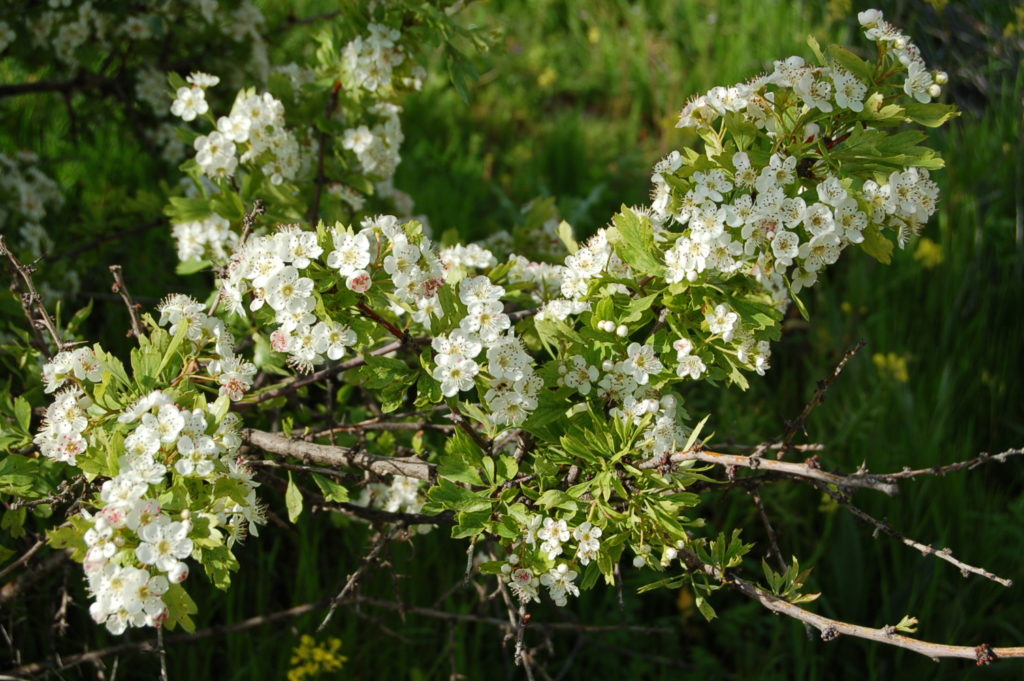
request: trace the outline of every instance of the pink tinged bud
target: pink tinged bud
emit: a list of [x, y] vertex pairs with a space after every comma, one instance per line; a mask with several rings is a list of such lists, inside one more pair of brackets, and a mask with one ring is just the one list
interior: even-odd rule
[[346, 281], [346, 286], [351, 290], [358, 293], [364, 293], [370, 289], [372, 285], [372, 281], [369, 273], [364, 270], [359, 270], [349, 275]]

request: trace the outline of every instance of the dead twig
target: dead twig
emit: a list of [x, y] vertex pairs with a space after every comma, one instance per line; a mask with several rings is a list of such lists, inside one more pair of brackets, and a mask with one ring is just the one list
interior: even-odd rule
[[816, 483], [818, 487], [859, 519], [875, 527], [877, 531], [883, 532], [925, 555], [933, 555], [957, 567], [965, 577], [969, 574], [978, 575], [1010, 588], [1014, 582], [1010, 579], [1000, 577], [982, 568], [970, 565], [954, 557], [950, 549], [937, 549], [919, 542], [902, 534], [886, 521], [877, 519], [853, 504], [847, 495], [833, 489], [827, 485]]
[[114, 283], [112, 287], [112, 291], [120, 296], [128, 309], [131, 326], [131, 331], [128, 335], [133, 335], [137, 338], [141, 338], [144, 334], [140, 317], [139, 316], [140, 305], [134, 302], [128, 290], [123, 277], [122, 267], [116, 264], [108, 266], [114, 278]]

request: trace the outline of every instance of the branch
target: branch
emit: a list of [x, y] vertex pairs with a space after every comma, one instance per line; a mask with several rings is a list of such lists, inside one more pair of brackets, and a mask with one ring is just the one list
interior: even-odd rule
[[116, 80], [83, 73], [72, 79], [61, 81], [41, 81], [0, 85], [0, 98], [28, 94], [52, 92], [69, 93], [76, 90], [97, 87], [101, 88], [113, 84]]
[[58, 253], [51, 253], [44, 256], [43, 261], [50, 263], [64, 259], [74, 257], [104, 244], [105, 243], [146, 231], [165, 224], [164, 220], [154, 220], [147, 223], [131, 228], [97, 237], [86, 243], [73, 249]]
[[869, 488], [893, 496], [898, 493], [898, 488], [894, 483], [883, 481], [874, 475], [863, 473], [852, 475], [843, 475], [826, 472], [813, 463], [797, 463], [764, 459], [757, 455], [749, 456], [727, 454], [704, 450], [690, 451], [673, 454], [666, 458], [649, 460], [640, 464], [637, 468], [644, 469], [656, 468], [667, 463], [680, 463], [688, 461], [698, 461], [726, 467], [740, 467], [761, 470], [788, 477], [811, 480], [829, 484], [842, 488]]
[[364, 557], [359, 568], [348, 577], [343, 587], [330, 602], [328, 611], [317, 628], [317, 633], [321, 633], [328, 624], [337, 608], [351, 589], [353, 589], [361, 576], [377, 559], [384, 547], [388, 545], [398, 532], [404, 528], [404, 524], [398, 523], [386, 535], [381, 534], [368, 555]]
[[381, 476], [400, 475], [432, 483], [436, 476], [436, 466], [415, 456], [401, 457], [380, 456], [356, 449], [291, 440], [282, 435], [253, 429], [242, 430], [243, 441], [268, 453], [293, 457], [304, 462], [335, 468], [352, 467], [359, 468]]
[[135, 303], [127, 289], [126, 285], [123, 278], [122, 267], [116, 264], [109, 267], [115, 282], [112, 287], [112, 291], [120, 295], [128, 309], [132, 329], [129, 335], [133, 335], [137, 338], [141, 338], [143, 334], [142, 324], [138, 312], [141, 306]]
[[954, 557], [950, 549], [946, 548], [938, 550], [905, 536], [894, 528], [887, 522], [875, 518], [852, 503], [847, 495], [836, 491], [827, 485], [816, 483], [819, 488], [844, 507], [860, 520], [872, 525], [877, 529], [893, 537], [908, 546], [915, 549], [924, 555], [933, 555], [957, 567], [965, 577], [970, 573], [984, 577], [1007, 587], [1011, 587], [1013, 583], [1010, 579], [1000, 577], [984, 569], [967, 564]]
[[830, 375], [823, 380], [818, 382], [816, 391], [799, 416], [787, 425], [787, 429], [779, 440], [783, 446], [778, 455], [779, 459], [790, 445], [793, 438], [799, 430], [806, 434], [805, 426], [807, 419], [812, 411], [825, 400], [825, 394], [831, 385], [839, 376], [849, 361], [867, 344], [864, 339], [858, 341], [855, 345], [846, 351]]
[[933, 659], [952, 658], [974, 659], [978, 665], [988, 664], [1000, 658], [1024, 657], [1024, 646], [996, 648], [983, 644], [976, 647], [939, 644], [912, 638], [896, 633], [895, 627], [889, 626], [877, 629], [853, 624], [818, 615], [786, 601], [739, 577], [727, 576], [717, 567], [706, 564], [690, 549], [685, 548], [678, 552], [686, 567], [692, 571], [705, 573], [754, 600], [773, 612], [785, 615], [819, 629], [823, 641], [830, 641], [842, 634], [902, 648], [927, 656]]
[[[48, 671], [62, 671], [82, 664], [96, 661], [111, 655], [118, 655], [135, 652], [156, 653], [160, 649], [156, 638], [143, 641], [124, 643], [80, 654], [56, 658], [50, 662], [42, 662], [27, 664], [4, 672], [11, 676], [40, 674]], [[187, 643], [229, 634], [257, 627], [280, 620], [298, 617], [322, 608], [327, 603], [327, 599], [298, 606], [266, 615], [252, 617], [235, 624], [216, 626], [190, 634], [181, 634], [167, 637], [163, 640], [165, 645]]]
[[[233, 408], [240, 409], [291, 393], [307, 385], [315, 383], [347, 370], [365, 365], [366, 361], [364, 356], [360, 356], [325, 368], [305, 376], [295, 378], [288, 382], [254, 396], [251, 400], [234, 403]], [[384, 355], [402, 348], [406, 344], [401, 341], [396, 341], [372, 351], [368, 355], [377, 356]], [[417, 339], [411, 339], [417, 342]]]
[[[921, 469], [912, 469], [906, 468], [900, 472], [885, 474], [869, 474], [873, 480], [895, 483], [900, 480], [926, 476], [942, 476], [947, 473], [973, 469], [978, 466], [992, 462], [1005, 463], [1010, 457], [1024, 455], [1024, 448], [1012, 448], [994, 455], [983, 452], [974, 458], [950, 464]], [[859, 473], [851, 477], [856, 477]]]
[[[26, 292], [21, 298], [23, 309], [36, 336], [37, 344], [42, 346], [38, 348], [50, 357], [49, 349], [38, 332], [39, 328], [45, 328], [49, 333], [59, 353], [65, 347], [53, 319], [50, 316], [34, 286], [32, 278], [33, 267], [23, 265], [9, 248], [4, 237], [0, 235], [0, 254], [8, 259], [18, 276], [23, 281]], [[32, 312], [32, 307], [36, 308], [38, 319]], [[12, 288], [15, 288], [16, 278], [12, 278]]]

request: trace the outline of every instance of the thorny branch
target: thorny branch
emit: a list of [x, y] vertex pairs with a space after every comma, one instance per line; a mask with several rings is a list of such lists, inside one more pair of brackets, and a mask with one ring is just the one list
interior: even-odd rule
[[879, 531], [883, 532], [925, 555], [933, 555], [957, 567], [965, 577], [970, 573], [981, 576], [1007, 587], [1011, 587], [1013, 583], [1010, 579], [1000, 577], [984, 569], [967, 564], [954, 557], [950, 549], [946, 548], [936, 550], [931, 546], [923, 544], [902, 534], [885, 521], [877, 519], [853, 504], [848, 495], [833, 489], [827, 485], [816, 483], [819, 488], [844, 507], [860, 520], [872, 525]]
[[109, 267], [115, 282], [112, 287], [112, 291], [120, 296], [124, 302], [129, 312], [131, 327], [131, 331], [129, 335], [133, 335], [137, 338], [141, 338], [144, 334], [141, 321], [139, 314], [140, 305], [133, 300], [124, 281], [122, 267], [116, 264]]
[[818, 382], [816, 391], [801, 413], [796, 419], [789, 423], [786, 431], [780, 439], [784, 446], [780, 451], [779, 458], [789, 446], [797, 432], [805, 432], [806, 422], [811, 412], [824, 401], [826, 392], [844, 369], [847, 363], [866, 345], [866, 341], [862, 339], [846, 351], [829, 376]]
[[12, 289], [17, 289], [16, 282], [18, 276], [22, 281], [26, 292], [19, 297], [30, 326], [33, 330], [38, 349], [48, 356], [52, 354], [39, 332], [40, 328], [45, 328], [49, 333], [58, 352], [65, 347], [54, 321], [46, 309], [41, 297], [36, 290], [32, 278], [33, 266], [22, 264], [8, 246], [4, 237], [0, 234], [0, 254], [8, 260], [15, 271], [17, 277], [12, 279]]
[[898, 634], [895, 627], [889, 626], [878, 629], [852, 624], [813, 613], [776, 596], [741, 578], [723, 573], [719, 568], [703, 563], [691, 549], [683, 548], [679, 554], [687, 568], [695, 572], [702, 572], [758, 602], [767, 609], [805, 623], [819, 630], [824, 641], [830, 641], [843, 634], [903, 648], [935, 659], [946, 658], [974, 659], [980, 665], [988, 664], [999, 658], [1024, 657], [1024, 646], [997, 648], [985, 644], [975, 647], [940, 644], [912, 638]]
[[330, 621], [337, 607], [344, 601], [345, 597], [355, 586], [359, 579], [366, 570], [377, 561], [377, 558], [381, 552], [392, 540], [398, 532], [405, 529], [404, 523], [398, 522], [386, 534], [381, 533], [368, 555], [364, 557], [359, 568], [349, 576], [341, 590], [330, 602], [328, 611], [317, 628], [318, 633], [323, 631]]

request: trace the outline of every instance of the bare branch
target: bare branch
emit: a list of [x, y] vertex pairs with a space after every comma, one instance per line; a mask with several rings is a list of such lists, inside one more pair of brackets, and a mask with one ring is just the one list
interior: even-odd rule
[[381, 476], [392, 475], [401, 475], [432, 483], [436, 476], [435, 465], [414, 456], [402, 457], [394, 457], [380, 456], [356, 449], [291, 440], [282, 435], [253, 429], [242, 430], [243, 441], [268, 453], [293, 457], [301, 461], [334, 468], [345, 467], [354, 467], [369, 471]]
[[63, 259], [71, 258], [98, 247], [106, 243], [136, 234], [145, 232], [156, 227], [166, 225], [165, 219], [157, 219], [134, 227], [100, 236], [70, 250], [56, 253], [49, 253], [42, 258], [46, 262], [56, 262]]
[[783, 446], [777, 455], [779, 459], [789, 446], [798, 431], [806, 433], [805, 428], [807, 419], [812, 411], [825, 400], [825, 394], [831, 385], [839, 376], [849, 361], [867, 344], [864, 339], [858, 341], [855, 345], [846, 351], [830, 375], [823, 380], [818, 382], [816, 391], [799, 416], [794, 420], [788, 423], [786, 432], [778, 439]]
[[398, 532], [405, 527], [403, 523], [398, 523], [386, 534], [381, 534], [368, 555], [364, 557], [359, 568], [348, 577], [343, 587], [335, 597], [331, 599], [328, 610], [317, 629], [318, 633], [323, 631], [330, 621], [335, 611], [345, 598], [349, 591], [354, 588], [359, 579], [366, 570], [376, 562], [377, 558], [384, 547], [388, 545]]
[[942, 476], [947, 473], [973, 469], [981, 465], [993, 462], [1004, 463], [1010, 458], [1015, 456], [1024, 455], [1024, 448], [1012, 448], [994, 455], [983, 452], [974, 458], [950, 464], [921, 469], [912, 469], [906, 468], [900, 472], [885, 474], [870, 474], [871, 478], [878, 481], [891, 482], [925, 476]]
[[[312, 384], [347, 370], [365, 365], [366, 361], [365, 357], [359, 356], [347, 361], [332, 365], [313, 373], [301, 377], [297, 377], [283, 384], [265, 391], [254, 396], [251, 400], [238, 402], [232, 406], [236, 409], [240, 409], [291, 393], [307, 385]], [[374, 356], [384, 355], [396, 351], [404, 346], [404, 342], [396, 341], [368, 353]], [[413, 340], [418, 342], [418, 338]]]
[[835, 485], [841, 488], [866, 488], [880, 491], [891, 496], [898, 494], [898, 489], [895, 484], [879, 480], [877, 476], [867, 474], [843, 475], [826, 472], [812, 463], [797, 463], [764, 459], [756, 455], [750, 456], [727, 454], [704, 450], [698, 450], [673, 454], [665, 459], [652, 459], [642, 463], [637, 467], [642, 469], [655, 468], [666, 463], [680, 463], [688, 461], [698, 461], [726, 467], [739, 467], [765, 471], [784, 476], [815, 481]]
[[[41, 297], [36, 290], [32, 278], [33, 267], [22, 264], [8, 246], [4, 237], [0, 234], [0, 255], [5, 256], [23, 282], [26, 293], [22, 296], [22, 305], [30, 325], [36, 335], [39, 348], [47, 357], [51, 355], [48, 347], [38, 332], [39, 328], [45, 328], [49, 333], [59, 353], [64, 348], [64, 344], [53, 320], [46, 309]], [[12, 280], [12, 289], [15, 285]]]
[[716, 567], [703, 563], [692, 550], [685, 548], [678, 553], [689, 570], [705, 573], [757, 602], [767, 609], [790, 617], [814, 627], [820, 632], [823, 640], [830, 641], [843, 634], [905, 649], [936, 659], [945, 658], [974, 659], [979, 665], [988, 664], [997, 659], [1024, 657], [1024, 646], [997, 648], [984, 644], [976, 647], [939, 644], [899, 635], [894, 627], [873, 628], [852, 624], [813, 613], [776, 596], [741, 578], [724, 574]]
[[1010, 579], [1000, 577], [982, 568], [976, 567], [963, 562], [953, 556], [951, 550], [947, 548], [937, 550], [931, 546], [923, 544], [902, 534], [885, 521], [877, 519], [853, 504], [847, 495], [836, 491], [827, 485], [816, 483], [819, 488], [843, 506], [859, 519], [874, 526], [877, 530], [883, 532], [925, 555], [933, 555], [957, 567], [965, 577], [970, 573], [981, 576], [1007, 587], [1011, 587], [1013, 583]]
[[116, 264], [109, 267], [115, 282], [112, 288], [113, 292], [119, 294], [128, 309], [131, 323], [131, 334], [137, 338], [141, 338], [144, 332], [139, 314], [140, 305], [134, 302], [126, 286], [123, 276], [122, 267]]

